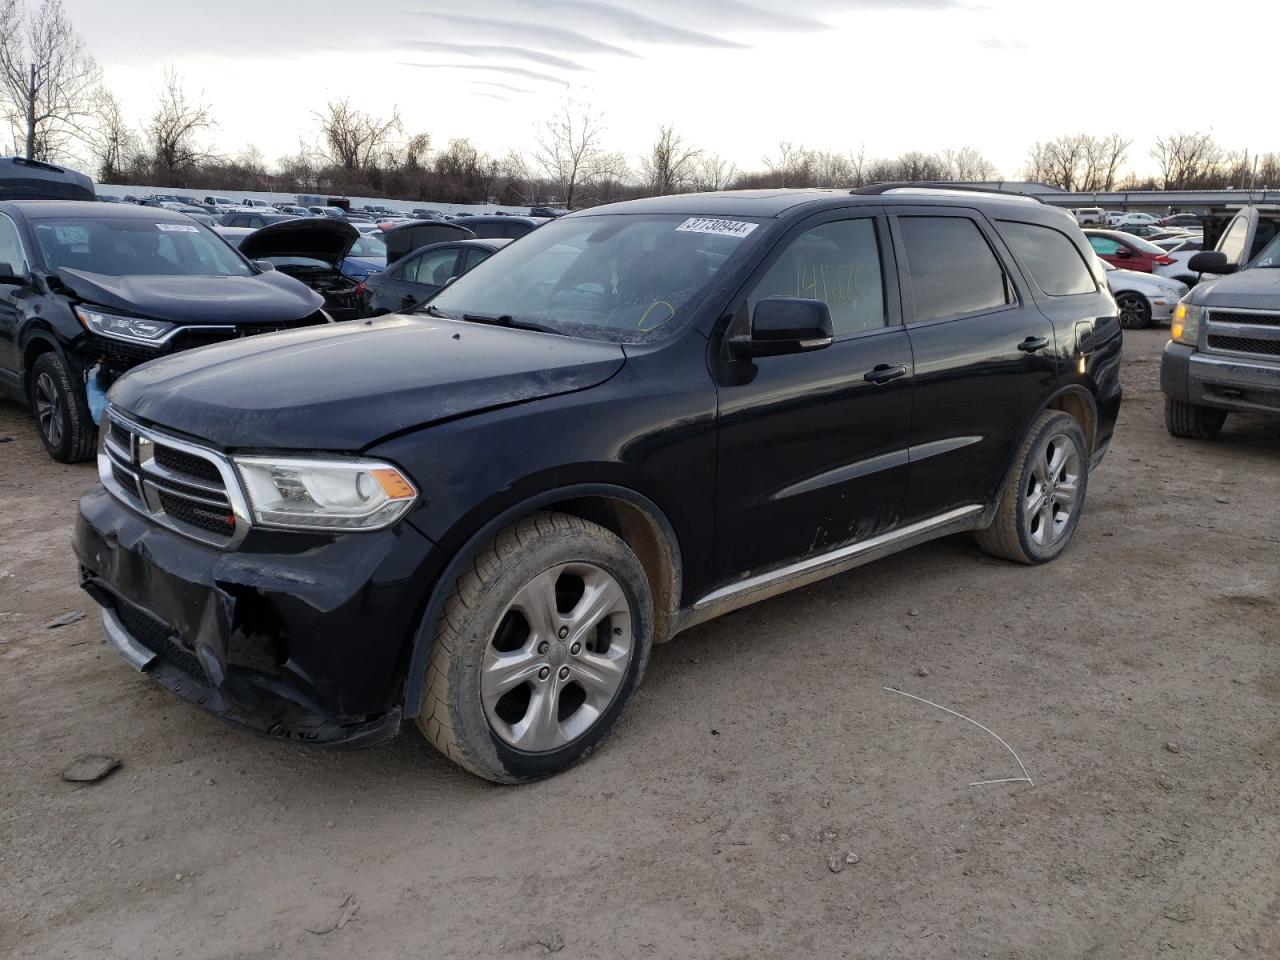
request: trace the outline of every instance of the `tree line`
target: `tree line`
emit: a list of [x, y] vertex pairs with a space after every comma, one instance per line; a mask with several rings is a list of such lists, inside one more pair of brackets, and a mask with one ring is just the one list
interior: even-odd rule
[[[33, 10], [22, 0], [0, 0], [0, 122], [8, 127], [14, 152], [32, 159], [91, 164], [95, 179], [104, 184], [142, 183], [173, 188], [378, 196], [415, 201], [533, 205], [554, 201], [574, 208], [642, 196], [733, 188], [856, 186], [885, 181], [981, 181], [1001, 178], [994, 165], [970, 145], [934, 153], [910, 151], [893, 158], [870, 158], [862, 147], [846, 152], [813, 149], [784, 140], [747, 171], [712, 151], [693, 144], [670, 125], [660, 127], [650, 148], [636, 158], [610, 148], [602, 114], [567, 99], [540, 125], [531, 147], [493, 155], [461, 137], [437, 145], [428, 132], [409, 129], [396, 108], [384, 115], [363, 110], [340, 98], [311, 116], [311, 138], [272, 163], [253, 145], [227, 155], [212, 143], [218, 123], [210, 105], [188, 91], [182, 75], [168, 68], [148, 118], [137, 128], [128, 122], [122, 105], [103, 83], [101, 71], [67, 16], [60, 0], [42, 0]], [[1017, 177], [1075, 191], [1223, 188], [1280, 185], [1280, 154], [1229, 150], [1203, 132], [1180, 132], [1158, 137], [1148, 153], [1158, 173], [1142, 176], [1127, 171], [1133, 141], [1120, 134], [1072, 134], [1033, 144]]]

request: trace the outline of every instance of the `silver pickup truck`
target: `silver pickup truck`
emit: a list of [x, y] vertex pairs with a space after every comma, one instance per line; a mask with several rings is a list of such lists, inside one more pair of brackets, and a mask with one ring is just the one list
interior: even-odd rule
[[1251, 411], [1280, 415], [1280, 246], [1279, 217], [1257, 208], [1246, 208], [1230, 222], [1215, 250], [1199, 253], [1188, 262], [1190, 269], [1207, 277], [1184, 297], [1175, 310], [1170, 339], [1162, 357], [1161, 384], [1165, 397], [1165, 415], [1168, 432], [1177, 437], [1207, 439], [1217, 437], [1229, 411]]

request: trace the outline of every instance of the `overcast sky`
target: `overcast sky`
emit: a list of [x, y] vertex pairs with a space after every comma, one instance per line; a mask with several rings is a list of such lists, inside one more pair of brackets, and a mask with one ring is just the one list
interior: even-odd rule
[[1227, 147], [1280, 152], [1273, 105], [1276, 76], [1269, 48], [1248, 49], [1249, 38], [1274, 38], [1280, 25], [1280, 3], [1268, 0], [1213, 4], [1184, 0], [1123, 4], [1110, 0], [647, 0], [629, 5], [613, 0], [382, 0], [213, 0], [64, 0], [73, 22], [103, 66], [106, 80], [139, 124], [148, 116], [166, 65], [183, 73], [188, 90], [210, 102], [220, 125], [211, 139], [227, 155], [254, 143], [270, 161], [317, 137], [313, 113], [340, 96], [362, 109], [383, 114], [398, 106], [410, 132], [427, 131], [437, 146], [462, 135], [493, 153], [532, 145], [540, 123], [566, 95], [592, 104], [605, 116], [609, 145], [633, 158], [650, 143], [659, 124], [672, 123], [687, 141], [755, 169], [781, 139], [816, 148], [854, 151], [864, 145], [868, 157], [973, 145], [1009, 177], [1019, 176], [1030, 142], [1069, 132], [1122, 132], [1135, 140], [1129, 166], [1150, 170], [1149, 145], [1159, 133], [1208, 128]]

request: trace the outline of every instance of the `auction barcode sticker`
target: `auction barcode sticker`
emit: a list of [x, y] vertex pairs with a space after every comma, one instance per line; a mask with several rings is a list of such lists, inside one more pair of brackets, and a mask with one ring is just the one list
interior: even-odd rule
[[759, 226], [755, 223], [721, 219], [695, 217], [688, 219], [676, 228], [677, 232], [689, 232], [741, 238], [747, 236]]
[[192, 225], [173, 223], [157, 223], [156, 225], [159, 230], [166, 232], [180, 232], [199, 233], [198, 227]]

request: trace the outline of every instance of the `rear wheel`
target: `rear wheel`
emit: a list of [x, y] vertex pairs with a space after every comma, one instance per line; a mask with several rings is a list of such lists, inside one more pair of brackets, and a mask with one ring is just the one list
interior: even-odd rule
[[1120, 294], [1116, 299], [1122, 327], [1126, 329], [1145, 329], [1151, 325], [1151, 307], [1146, 298], [1140, 294], [1128, 292]]
[[1227, 416], [1227, 411], [1165, 397], [1165, 418], [1167, 430], [1172, 436], [1181, 438], [1211, 440], [1218, 436]]
[[93, 456], [96, 441], [96, 431], [89, 412], [83, 384], [78, 384], [65, 363], [57, 353], [50, 351], [40, 355], [32, 366], [29, 382], [31, 406], [41, 439], [50, 455], [59, 462], [72, 463], [86, 460]]
[[653, 622], [650, 588], [639, 560], [623, 541], [607, 529], [573, 516], [543, 511], [502, 531], [459, 579], [446, 605], [432, 648], [418, 724], [428, 740], [449, 758], [482, 777], [502, 784], [549, 777], [582, 759], [609, 734], [636, 692], [648, 658]]
[[975, 534], [979, 546], [987, 552], [1019, 563], [1038, 564], [1054, 559], [1068, 544], [1080, 517], [1087, 487], [1089, 459], [1084, 433], [1078, 421], [1064, 412], [1049, 410], [1039, 416], [1023, 442], [990, 527]]

